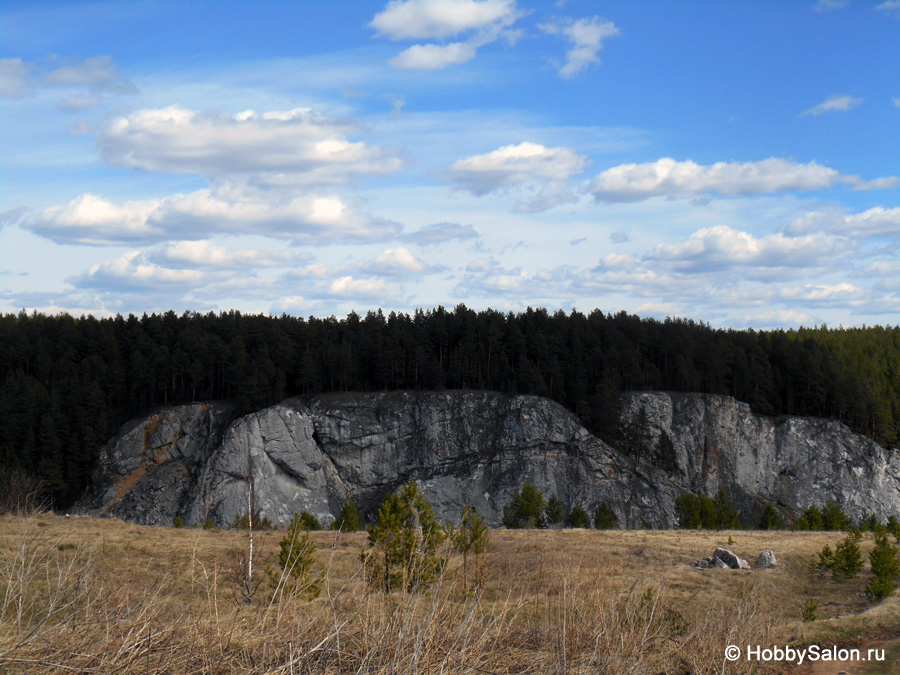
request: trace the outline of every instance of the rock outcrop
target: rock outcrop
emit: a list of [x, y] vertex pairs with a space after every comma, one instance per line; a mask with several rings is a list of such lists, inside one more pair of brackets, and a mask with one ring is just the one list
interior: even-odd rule
[[[363, 514], [374, 515], [381, 500], [408, 480], [417, 480], [440, 519], [457, 520], [464, 504], [472, 505], [492, 526], [500, 524], [503, 507], [526, 482], [536, 485], [545, 495], [558, 495], [566, 508], [579, 504], [590, 511], [606, 500], [622, 527], [668, 527], [676, 525], [675, 499], [687, 490], [711, 495], [723, 488], [752, 525], [766, 502], [774, 504], [789, 515], [831, 497], [856, 519], [872, 511], [881, 518], [900, 513], [900, 458], [836, 422], [801, 418], [767, 418], [754, 415], [746, 405], [726, 397], [682, 394], [640, 393], [624, 397], [624, 420], [646, 419], [647, 452], [632, 456], [618, 452], [587, 431], [574, 415], [555, 402], [537, 397], [459, 391], [337, 394], [296, 398], [237, 419], [226, 404], [194, 404], [165, 409], [128, 425], [103, 448], [98, 474], [82, 505], [93, 512], [145, 524], [170, 525], [178, 515], [189, 524], [211, 519], [224, 527], [246, 512], [248, 476], [252, 480], [255, 513], [283, 526], [293, 513], [306, 510], [328, 524], [349, 498], [357, 502]], [[653, 451], [664, 433], [671, 439], [675, 461], [661, 464]]]

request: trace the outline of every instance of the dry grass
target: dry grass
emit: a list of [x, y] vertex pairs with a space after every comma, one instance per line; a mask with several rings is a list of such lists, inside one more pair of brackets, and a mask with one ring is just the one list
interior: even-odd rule
[[[843, 536], [834, 533], [634, 531], [493, 531], [483, 589], [476, 593], [462, 585], [460, 560], [454, 557], [442, 580], [425, 594], [385, 596], [364, 586], [358, 554], [367, 541], [365, 533], [313, 533], [324, 578], [321, 597], [309, 602], [288, 595], [279, 597], [263, 582], [249, 606], [242, 601], [229, 566], [232, 552], [246, 545], [246, 533], [143, 527], [110, 520], [47, 516], [0, 518], [0, 673], [250, 674], [403, 673], [722, 673], [725, 644], [770, 644], [900, 627], [896, 597], [870, 609], [861, 595], [866, 576], [840, 583], [820, 579], [808, 567], [825, 542], [833, 547]], [[774, 548], [780, 563], [776, 569], [747, 572], [692, 569], [688, 563], [727, 543], [731, 535], [735, 552], [752, 560], [764, 548]], [[264, 582], [263, 568], [275, 562], [281, 532], [256, 533], [258, 581]], [[808, 598], [818, 603], [821, 622], [802, 624], [802, 610]], [[749, 665], [729, 664], [727, 673], [760, 672]], [[872, 545], [870, 537], [862, 546], [865, 554]]]

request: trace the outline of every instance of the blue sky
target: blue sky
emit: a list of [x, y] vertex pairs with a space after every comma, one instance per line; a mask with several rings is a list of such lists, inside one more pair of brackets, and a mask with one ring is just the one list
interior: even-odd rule
[[515, 311], [531, 306], [689, 317], [722, 327], [900, 324], [900, 0], [760, 2], [526, 2], [522, 0], [394, 0], [390, 2], [6, 2], [0, 6], [0, 310], [107, 315], [161, 311], [239, 311], [320, 316], [457, 305]]

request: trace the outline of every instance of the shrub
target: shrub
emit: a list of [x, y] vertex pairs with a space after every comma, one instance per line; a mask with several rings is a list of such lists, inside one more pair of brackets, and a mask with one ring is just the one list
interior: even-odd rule
[[858, 531], [849, 533], [833, 552], [829, 546], [825, 545], [819, 555], [818, 568], [823, 571], [830, 570], [835, 580], [845, 580], [853, 578], [862, 568], [863, 564], [859, 544], [861, 536]]
[[876, 545], [869, 555], [871, 567], [874, 576], [866, 588], [866, 593], [870, 600], [876, 601], [888, 596], [896, 589], [898, 576], [900, 576], [900, 563], [897, 548], [888, 542], [887, 534], [876, 535]]
[[883, 527], [874, 513], [870, 513], [862, 519], [859, 524], [860, 531], [876, 533], [879, 529], [883, 529]]
[[50, 504], [47, 496], [48, 488], [47, 482], [35, 474], [19, 469], [0, 467], [0, 515], [11, 513], [15, 515], [31, 515], [45, 511]]
[[594, 520], [594, 526], [598, 529], [618, 529], [617, 517], [607, 502], [604, 499], [595, 511]]
[[525, 484], [519, 493], [515, 494], [511, 502], [504, 507], [503, 516], [503, 525], [509, 528], [536, 528], [540, 526], [542, 517], [546, 504], [544, 497], [533, 484]]
[[563, 522], [566, 515], [562, 502], [554, 494], [547, 502], [544, 513], [548, 522], [552, 524], [557, 524]]
[[211, 517], [207, 517], [204, 522], [202, 526], [204, 530], [216, 530], [216, 525]]
[[803, 622], [812, 622], [817, 620], [817, 611], [818, 605], [811, 599], [805, 603], [803, 614]]
[[487, 525], [474, 509], [466, 505], [463, 509], [460, 526], [452, 536], [454, 548], [463, 555], [464, 584], [467, 584], [467, 563], [469, 552], [473, 553], [475, 557], [476, 571], [477, 578], [481, 579], [482, 567], [479, 563], [490, 542], [490, 533]]
[[569, 527], [576, 528], [590, 528], [591, 524], [590, 518], [586, 510], [581, 505], [575, 505], [566, 518], [566, 523]]
[[321, 575], [314, 575], [313, 570], [316, 560], [315, 556], [316, 546], [309, 534], [303, 515], [295, 513], [281, 540], [278, 562], [282, 571], [279, 576], [269, 569], [270, 583], [277, 588], [287, 589], [295, 596], [310, 599], [317, 597], [321, 589]]
[[686, 529], [700, 529], [702, 524], [700, 500], [699, 496], [692, 493], [683, 493], [676, 501], [676, 507], [678, 518], [679, 527]]
[[825, 508], [822, 513], [823, 529], [830, 531], [848, 531], [851, 526], [851, 521], [849, 517], [833, 500], [827, 500]]
[[376, 524], [368, 528], [370, 549], [362, 553], [364, 561], [369, 563], [369, 578], [372, 583], [381, 586], [386, 593], [394, 589], [417, 591], [432, 582], [443, 569], [446, 559], [437, 555], [437, 547], [444, 541], [445, 534], [435, 519], [431, 506], [423, 497], [414, 482], [409, 482], [397, 493], [390, 494], [381, 505]]
[[299, 516], [305, 530], [312, 531], [317, 531], [322, 529], [320, 521], [312, 514], [307, 511], [303, 511]]
[[759, 528], [762, 530], [779, 530], [783, 528], [784, 524], [783, 518], [778, 510], [771, 504], [767, 503], [759, 523]]
[[697, 495], [690, 493], [683, 494], [676, 501], [676, 507], [680, 527], [687, 529], [740, 529], [739, 511], [732, 506], [724, 490], [720, 490], [714, 500], [704, 495]]
[[358, 531], [360, 528], [360, 521], [358, 513], [358, 509], [356, 503], [348, 500], [344, 504], [341, 512], [331, 526], [331, 530], [337, 530], [347, 532]]
[[184, 528], [185, 524], [183, 518], [180, 516], [176, 516], [173, 522], [173, 526], [176, 528]]
[[814, 505], [810, 505], [800, 517], [797, 523], [797, 529], [807, 531], [820, 531], [825, 529], [822, 511]]

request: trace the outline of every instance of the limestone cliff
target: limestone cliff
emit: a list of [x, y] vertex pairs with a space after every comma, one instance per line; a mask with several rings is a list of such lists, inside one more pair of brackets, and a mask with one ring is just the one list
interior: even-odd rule
[[604, 499], [611, 505], [623, 527], [667, 527], [675, 524], [675, 499], [688, 490], [711, 495], [723, 487], [752, 523], [767, 500], [792, 513], [833, 498], [857, 519], [870, 511], [882, 518], [900, 513], [900, 458], [834, 421], [755, 416], [748, 406], [726, 397], [683, 394], [641, 393], [624, 397], [624, 420], [635, 419], [643, 407], [650, 446], [665, 432], [672, 439], [677, 465], [664, 472], [651, 459], [623, 455], [588, 432], [574, 415], [547, 398], [456, 391], [338, 394], [292, 399], [238, 419], [222, 404], [194, 404], [166, 409], [126, 426], [102, 451], [101, 466], [94, 486], [84, 497], [85, 508], [138, 523], [169, 525], [177, 515], [190, 524], [210, 519], [225, 526], [247, 510], [247, 478], [253, 480], [255, 513], [283, 525], [295, 511], [309, 511], [328, 524], [348, 498], [356, 501], [364, 513], [373, 514], [383, 497], [407, 481], [417, 480], [440, 519], [457, 520], [463, 503], [473, 505], [493, 526], [500, 523], [503, 505], [526, 483], [533, 483], [546, 495], [557, 494], [567, 508], [579, 504], [591, 510]]

